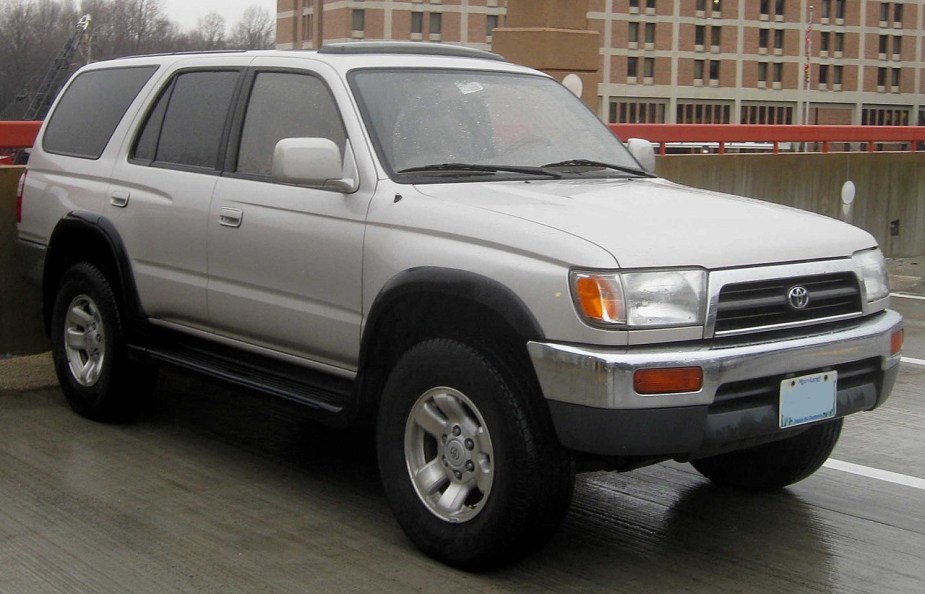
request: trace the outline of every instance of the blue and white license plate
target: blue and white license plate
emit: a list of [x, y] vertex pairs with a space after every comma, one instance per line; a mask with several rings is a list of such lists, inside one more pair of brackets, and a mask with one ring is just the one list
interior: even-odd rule
[[780, 391], [779, 424], [780, 428], [786, 428], [834, 417], [836, 413], [836, 394], [837, 372], [831, 371], [787, 379], [781, 382]]

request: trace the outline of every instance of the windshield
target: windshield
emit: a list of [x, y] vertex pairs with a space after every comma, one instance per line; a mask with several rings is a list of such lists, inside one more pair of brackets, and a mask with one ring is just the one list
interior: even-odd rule
[[553, 80], [537, 75], [464, 70], [406, 69], [373, 69], [353, 72], [351, 84], [382, 162], [392, 176], [404, 180], [410, 177], [418, 181], [437, 181], [448, 176], [467, 177], [501, 176], [519, 178], [536, 176], [559, 177], [566, 175], [601, 177], [637, 175], [639, 166], [615, 136], [569, 91]]

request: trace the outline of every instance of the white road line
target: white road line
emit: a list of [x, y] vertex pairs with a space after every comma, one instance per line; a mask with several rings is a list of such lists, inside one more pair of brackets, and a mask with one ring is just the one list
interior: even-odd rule
[[902, 298], [906, 299], [921, 300], [925, 301], [925, 296], [919, 295], [908, 294], [900, 293], [890, 293], [890, 297]]
[[920, 366], [925, 366], [925, 359], [921, 359], [909, 357], [901, 357], [901, 362]]
[[828, 459], [823, 465], [824, 467], [887, 482], [911, 487], [925, 491], [925, 479], [910, 476], [883, 470], [873, 468], [833, 459]]

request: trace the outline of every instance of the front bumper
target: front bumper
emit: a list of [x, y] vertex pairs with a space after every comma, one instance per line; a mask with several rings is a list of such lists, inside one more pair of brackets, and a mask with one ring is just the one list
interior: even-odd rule
[[[891, 356], [891, 336], [902, 327], [902, 317], [890, 309], [858, 320], [796, 336], [732, 341], [716, 341], [654, 347], [621, 349], [529, 342], [528, 349], [562, 445], [578, 451], [615, 456], [652, 456], [699, 457], [785, 437], [803, 428], [780, 430], [778, 422], [779, 381], [789, 377], [833, 369], [839, 371], [836, 417], [879, 407], [888, 397], [898, 372], [899, 354]], [[633, 376], [638, 369], [684, 367], [700, 366], [704, 373], [703, 389], [693, 393], [642, 396], [633, 390]]]

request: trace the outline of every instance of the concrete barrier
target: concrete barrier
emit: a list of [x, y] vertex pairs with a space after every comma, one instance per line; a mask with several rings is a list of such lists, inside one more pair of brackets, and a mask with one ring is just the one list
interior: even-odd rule
[[[797, 154], [675, 155], [657, 158], [657, 171], [659, 175], [682, 184], [761, 199], [791, 206], [841, 219], [841, 188], [845, 181], [853, 181], [858, 191], [853, 210], [853, 223], [874, 235], [887, 255], [894, 258], [922, 256], [925, 249], [925, 153], [834, 153], [830, 154]], [[13, 247], [16, 236], [15, 191], [21, 167], [0, 167], [0, 287], [0, 355], [37, 353], [49, 348], [42, 326], [39, 291], [25, 283], [16, 272]]]
[[32, 354], [47, 351], [50, 346], [44, 334], [41, 312], [41, 297], [38, 288], [29, 285], [19, 276], [15, 265], [14, 252], [14, 242], [16, 238], [16, 188], [22, 167], [0, 167], [0, 288], [0, 356]]
[[895, 258], [925, 255], [925, 152], [882, 153], [829, 153], [691, 155], [673, 155], [657, 158], [657, 173], [662, 177], [687, 185], [755, 198], [791, 206], [842, 219], [841, 188], [845, 181], [851, 181], [857, 186], [852, 223], [874, 235], [886, 255]]

